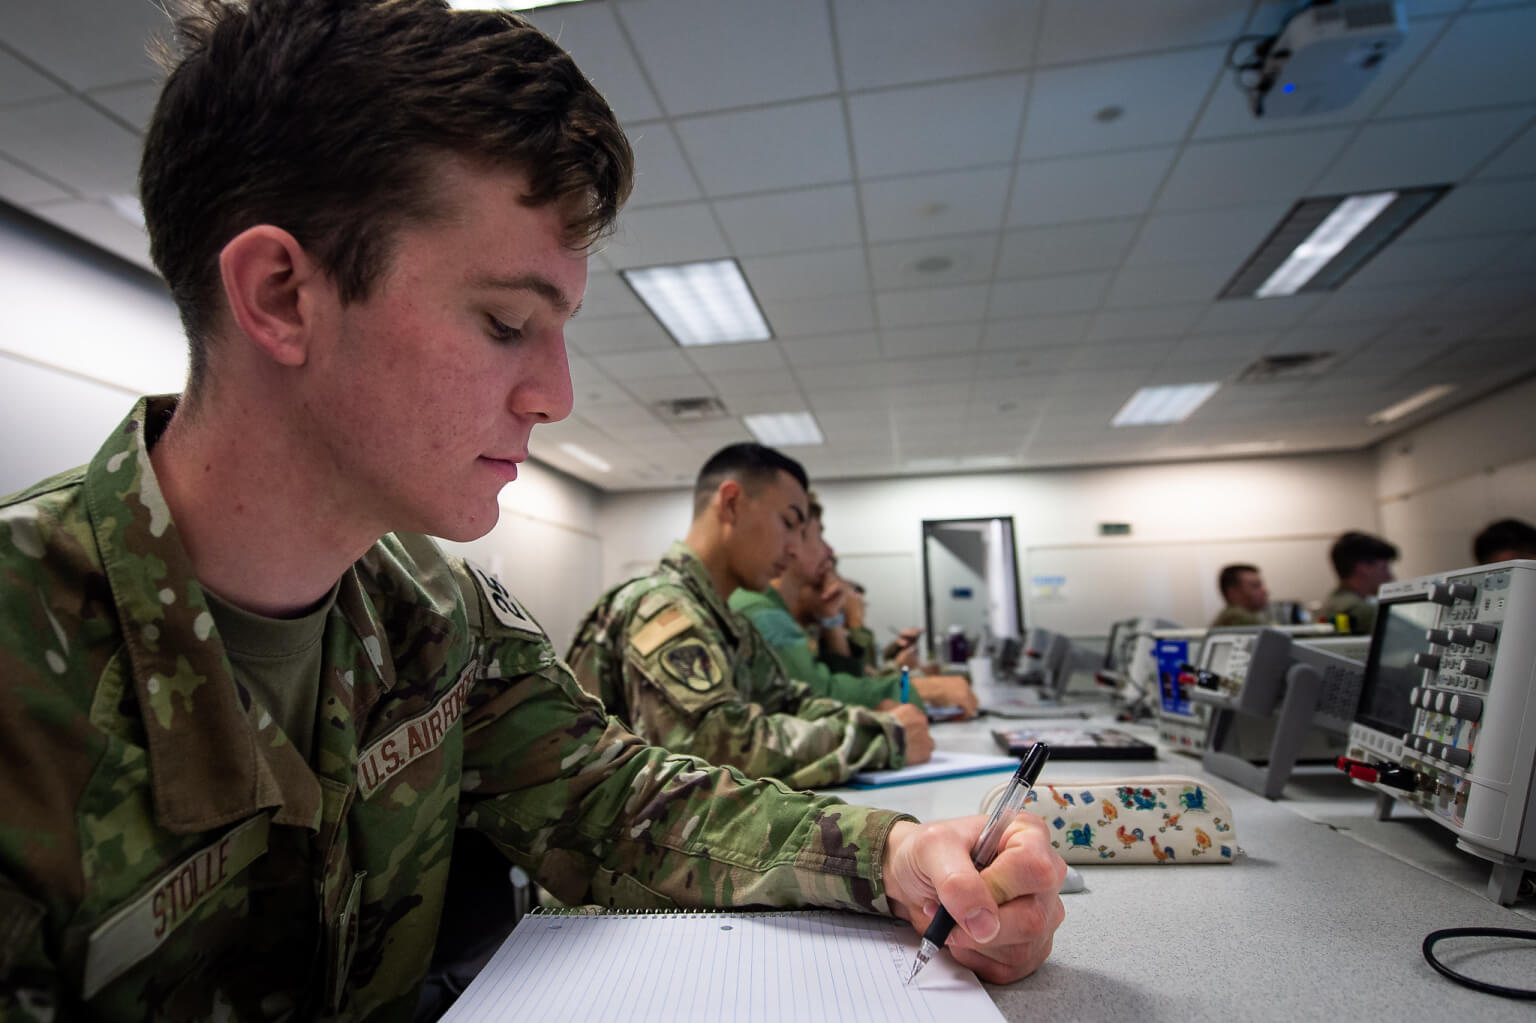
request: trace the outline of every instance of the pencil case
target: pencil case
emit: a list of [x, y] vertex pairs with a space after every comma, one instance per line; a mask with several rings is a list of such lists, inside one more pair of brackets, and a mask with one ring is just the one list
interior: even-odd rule
[[[1054, 849], [1070, 864], [1126, 863], [1130, 864], [1231, 863], [1239, 851], [1231, 808], [1221, 795], [1204, 782], [1189, 776], [1153, 776], [1145, 777], [1038, 783], [1028, 796], [1024, 806], [1047, 823]], [[1002, 781], [982, 797], [981, 812], [990, 813], [1007, 785]]]

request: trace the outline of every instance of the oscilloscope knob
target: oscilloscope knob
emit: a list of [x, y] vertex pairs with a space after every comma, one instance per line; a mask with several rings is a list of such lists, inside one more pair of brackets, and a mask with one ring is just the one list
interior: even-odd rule
[[1429, 653], [1419, 653], [1414, 656], [1414, 664], [1419, 667], [1435, 671], [1439, 669], [1441, 662], [1441, 656]]
[[1435, 645], [1445, 646], [1450, 644], [1450, 635], [1448, 630], [1435, 628], [1432, 628], [1426, 631], [1425, 637], [1428, 642]]
[[1447, 606], [1451, 605], [1454, 601], [1449, 587], [1441, 583], [1433, 583], [1427, 595], [1430, 602]]
[[1464, 627], [1463, 631], [1471, 641], [1494, 642], [1500, 633], [1497, 627], [1488, 623], [1471, 623]]

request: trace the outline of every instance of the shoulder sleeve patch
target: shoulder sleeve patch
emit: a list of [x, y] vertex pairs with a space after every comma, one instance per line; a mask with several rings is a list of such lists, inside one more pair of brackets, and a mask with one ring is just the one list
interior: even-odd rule
[[661, 654], [660, 659], [663, 669], [675, 680], [696, 693], [709, 693], [722, 685], [725, 678], [724, 668], [711, 648], [698, 638], [689, 637], [672, 644]]
[[478, 565], [465, 559], [465, 564], [471, 575], [480, 587], [488, 603], [499, 622], [508, 628], [542, 638], [545, 633], [501, 582]]
[[658, 615], [632, 636], [630, 644], [641, 657], [648, 656], [668, 640], [688, 630], [692, 624], [691, 619], [683, 612], [676, 608], [669, 608]]

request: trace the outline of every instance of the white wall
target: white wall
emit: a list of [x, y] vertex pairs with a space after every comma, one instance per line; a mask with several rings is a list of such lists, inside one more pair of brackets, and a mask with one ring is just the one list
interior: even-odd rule
[[1402, 557], [1396, 568], [1398, 577], [1405, 578], [1472, 565], [1471, 539], [1491, 521], [1512, 516], [1536, 523], [1536, 378], [1530, 378], [1382, 443], [1377, 450], [1377, 497], [1382, 536], [1400, 547]]
[[[856, 566], [878, 562], [909, 565], [908, 592], [921, 595], [921, 522], [926, 519], [1014, 516], [1027, 622], [1080, 635], [1100, 634], [1121, 609], [1102, 602], [1106, 594], [1129, 594], [1133, 613], [1149, 613], [1202, 624], [1220, 608], [1214, 580], [1221, 563], [1247, 552], [1286, 587], [1275, 595], [1317, 601], [1334, 586], [1324, 552], [1334, 536], [1349, 528], [1377, 531], [1374, 458], [1369, 452], [1196, 463], [857, 481], [817, 481], [816, 490], [826, 508], [826, 534], [849, 575], [869, 584]], [[611, 494], [600, 502], [599, 531], [603, 538], [603, 579], [609, 585], [655, 561], [670, 540], [684, 535], [691, 514], [687, 491]], [[1068, 560], [1084, 571], [1068, 582], [1065, 601], [1032, 603], [1028, 570], [1032, 556]], [[873, 626], [921, 623], [920, 599], [916, 617], [890, 618], [887, 609], [914, 606], [871, 589], [870, 618]], [[1130, 537], [1099, 537], [1098, 522], [1130, 522]], [[1182, 566], [1184, 572], [1152, 574], [1152, 585], [1141, 585], [1141, 567]]]

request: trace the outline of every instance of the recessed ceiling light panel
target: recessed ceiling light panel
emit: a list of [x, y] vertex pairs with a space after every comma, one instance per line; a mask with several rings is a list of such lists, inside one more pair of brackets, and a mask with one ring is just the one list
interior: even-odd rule
[[1116, 427], [1155, 425], [1182, 422], [1219, 389], [1219, 382], [1201, 382], [1183, 385], [1157, 386], [1141, 388], [1125, 403], [1112, 420], [1112, 425]]
[[693, 346], [767, 340], [773, 335], [735, 259], [724, 259], [684, 264], [620, 270], [621, 275], [679, 345]]
[[814, 416], [808, 412], [794, 412], [747, 415], [743, 417], [744, 423], [759, 443], [775, 447], [817, 445], [823, 444], [825, 439]]

